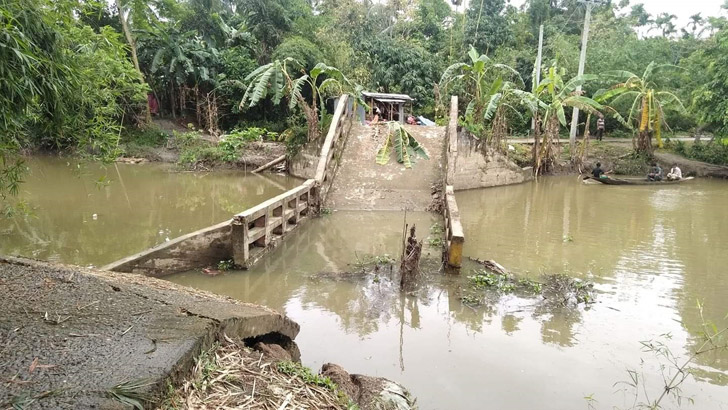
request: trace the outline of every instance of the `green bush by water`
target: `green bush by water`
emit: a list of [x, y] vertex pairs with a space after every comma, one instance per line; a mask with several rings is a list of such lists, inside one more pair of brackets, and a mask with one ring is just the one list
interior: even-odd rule
[[728, 138], [718, 139], [705, 143], [699, 142], [691, 144], [680, 141], [671, 142], [665, 147], [674, 151], [674, 152], [687, 158], [718, 165], [728, 165]]

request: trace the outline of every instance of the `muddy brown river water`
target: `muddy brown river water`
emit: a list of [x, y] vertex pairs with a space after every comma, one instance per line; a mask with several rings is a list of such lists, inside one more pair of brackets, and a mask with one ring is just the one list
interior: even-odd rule
[[[661, 365], [668, 363], [641, 349], [640, 341], [659, 340], [681, 359], [699, 343], [702, 325], [697, 302], [704, 303], [704, 318], [725, 327], [728, 308], [728, 209], [728, 182], [707, 180], [671, 187], [582, 186], [572, 177], [558, 177], [536, 183], [456, 193], [466, 233], [466, 256], [493, 259], [519, 274], [538, 279], [541, 273], [564, 273], [595, 282], [597, 303], [576, 309], [547, 309], [535, 298], [505, 295], [482, 307], [471, 308], [460, 301], [472, 265], [458, 277], [434, 272], [420, 291], [410, 296], [400, 296], [388, 275], [344, 278], [318, 274], [356, 270], [352, 264], [368, 255], [397, 255], [402, 228], [403, 212], [338, 212], [312, 221], [250, 272], [231, 272], [213, 278], [194, 272], [174, 276], [169, 280], [279, 309], [302, 325], [298, 341], [305, 364], [317, 368], [327, 361], [339, 363], [350, 371], [387, 377], [403, 383], [417, 396], [422, 409], [586, 409], [589, 395], [596, 409], [632, 408], [635, 391], [620, 382], [630, 381], [628, 370], [638, 371], [649, 398], [640, 387], [638, 402], [654, 400], [661, 394]], [[693, 407], [683, 400], [685, 409], [728, 409], [728, 353], [713, 353], [701, 356], [691, 368], [696, 374], [682, 385], [682, 395], [696, 400]], [[433, 215], [409, 213], [408, 219], [417, 223], [422, 237], [439, 219]], [[663, 408], [677, 408], [675, 400], [665, 400]], [[425, 246], [432, 259], [437, 257], [437, 249]]]
[[[459, 276], [428, 270], [418, 291], [402, 296], [388, 270], [362, 275], [340, 275], [357, 270], [356, 262], [399, 253], [404, 212], [337, 212], [309, 221], [251, 271], [230, 271], [213, 278], [193, 271], [168, 277], [171, 281], [270, 306], [283, 312], [302, 325], [298, 339], [304, 364], [316, 369], [326, 362], [342, 364], [349, 371], [391, 378], [405, 385], [417, 396], [421, 409], [587, 409], [587, 396], [592, 396], [595, 409], [631, 408], [635, 401], [634, 390], [619, 382], [630, 381], [628, 370], [635, 370], [643, 383], [636, 401], [654, 400], [662, 391], [661, 359], [641, 349], [641, 340], [660, 340], [680, 359], [699, 346], [704, 319], [727, 327], [728, 296], [728, 181], [701, 180], [670, 187], [583, 186], [572, 177], [559, 177], [528, 184], [456, 193], [466, 234], [465, 255], [497, 261], [519, 275], [539, 279], [542, 273], [563, 273], [595, 282], [596, 303], [574, 309], [545, 307], [538, 297], [511, 294], [489, 297], [486, 304], [475, 308], [461, 302], [473, 265], [467, 265]], [[21, 194], [35, 210], [35, 217], [0, 221], [0, 252], [81, 264], [103, 264], [203, 226], [222, 221], [235, 212], [296, 184], [295, 179], [243, 176], [239, 173], [177, 174], [155, 165], [91, 168], [81, 177], [63, 161], [43, 159], [37, 163]], [[682, 386], [682, 395], [696, 401], [688, 409], [728, 409], [728, 353], [714, 352], [702, 355], [690, 366], [694, 373]], [[428, 237], [439, 217], [424, 213], [408, 213], [407, 220], [417, 224], [420, 237]], [[429, 260], [440, 258], [437, 246], [424, 246]], [[100, 175], [108, 175], [110, 185], [97, 187]], [[662, 402], [666, 409], [678, 408], [674, 400]], [[702, 320], [697, 301], [704, 305]]]
[[26, 160], [30, 171], [20, 188], [19, 199], [25, 201], [31, 213], [8, 219], [0, 216], [0, 254], [17, 255], [73, 264], [101, 266], [181, 235], [225, 220], [244, 209], [300, 184], [299, 180], [285, 176], [273, 175], [259, 176], [238, 171], [206, 173], [175, 172], [171, 164], [145, 164], [141, 165], [84, 163], [73, 160], [53, 157], [37, 157]]

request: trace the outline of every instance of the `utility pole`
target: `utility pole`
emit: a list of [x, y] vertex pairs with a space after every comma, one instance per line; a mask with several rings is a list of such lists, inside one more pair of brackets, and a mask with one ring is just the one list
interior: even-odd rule
[[[598, 0], [579, 0], [580, 3], [584, 3], [586, 6], [586, 12], [582, 39], [581, 52], [578, 71], [578, 76], [584, 75], [584, 69], [586, 60], [586, 56], [592, 8], [596, 5], [602, 4], [602, 1]], [[570, 136], [570, 152], [573, 158], [578, 125], [579, 109], [574, 107], [571, 125]], [[580, 84], [576, 90], [577, 93], [581, 92], [582, 88]]]
[[[538, 51], [535, 70], [536, 70], [535, 80], [535, 84], [531, 85], [534, 91], [540, 83], [541, 73], [542, 56], [543, 40], [543, 28], [545, 27], [541, 24], [539, 30], [539, 40]], [[536, 137], [535, 133], [536, 121], [535, 115], [532, 121], [532, 130], [534, 134], [534, 138]]]

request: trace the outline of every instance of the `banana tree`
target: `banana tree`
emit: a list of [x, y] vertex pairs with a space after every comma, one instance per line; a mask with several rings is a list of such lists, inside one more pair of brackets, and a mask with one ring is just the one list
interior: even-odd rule
[[[583, 96], [576, 92], [577, 87], [598, 78], [594, 75], [583, 75], [575, 77], [568, 81], [564, 82], [565, 70], [554, 65], [547, 70], [545, 77], [535, 89], [534, 95], [538, 97], [539, 112], [537, 118], [537, 139], [534, 145], [534, 158], [535, 166], [534, 170], [536, 174], [548, 171], [554, 164], [556, 157], [556, 152], [554, 148], [554, 141], [558, 142], [558, 135], [562, 126], [567, 127], [565, 107], [575, 107], [582, 111], [593, 114], [605, 109], [600, 103], [590, 98]], [[542, 133], [542, 140], [537, 140]]]
[[457, 63], [450, 66], [444, 71], [440, 81], [439, 87], [445, 94], [450, 84], [458, 84], [464, 88], [465, 99], [469, 101], [465, 113], [465, 125], [471, 132], [487, 137], [483, 124], [486, 119], [486, 113], [492, 109], [491, 116], [502, 100], [504, 87], [514, 89], [513, 84], [523, 85], [523, 81], [516, 70], [507, 65], [495, 63], [485, 54], [480, 54], [471, 46], [468, 54], [471, 63]]
[[424, 147], [410, 134], [409, 134], [401, 124], [397, 122], [389, 122], [387, 136], [383, 144], [379, 149], [376, 156], [376, 162], [381, 165], [386, 165], [390, 160], [392, 149], [396, 155], [397, 162], [403, 164], [407, 169], [411, 168], [417, 157], [421, 157], [425, 159], [430, 159]]
[[[490, 122], [491, 126], [491, 131], [488, 139], [493, 142], [496, 147], [501, 147], [501, 142], [507, 137], [508, 125], [507, 119], [509, 114], [516, 117], [520, 120], [525, 120], [528, 118], [535, 117], [539, 108], [538, 99], [533, 93], [522, 90], [516, 84], [507, 81], [497, 85], [491, 90], [495, 92], [490, 97], [489, 101], [484, 114], [484, 119]], [[526, 109], [527, 116], [522, 113], [522, 108]]]
[[662, 147], [662, 126], [666, 125], [665, 116], [665, 107], [675, 106], [681, 111], [685, 111], [685, 107], [676, 95], [667, 91], [661, 91], [653, 80], [654, 76], [660, 69], [675, 66], [667, 65], [658, 65], [654, 62], [651, 62], [641, 77], [628, 71], [611, 71], [601, 75], [606, 78], [618, 79], [623, 82], [618, 83], [609, 89], [599, 94], [595, 99], [600, 102], [609, 102], [614, 108], [625, 102], [631, 102], [627, 118], [627, 126], [634, 130], [638, 129], [638, 137], [636, 148], [639, 152], [651, 154], [653, 150], [652, 141], [652, 134], [656, 137], [658, 147]]
[[[245, 93], [240, 103], [240, 107], [253, 107], [269, 96], [274, 105], [278, 105], [286, 97], [289, 101], [289, 109], [293, 109], [297, 104], [302, 110], [307, 120], [308, 136], [309, 142], [318, 139], [321, 134], [320, 123], [325, 113], [324, 96], [332, 90], [340, 94], [347, 90], [355, 90], [357, 95], [360, 90], [347, 79], [339, 69], [322, 63], [317, 64], [308, 74], [302, 71], [302, 75], [294, 79], [295, 72], [292, 67], [301, 67], [300, 63], [290, 57], [260, 66], [245, 78], [245, 82], [249, 82]], [[310, 100], [306, 99], [303, 94], [304, 86], [308, 88], [311, 94]], [[325, 77], [322, 81], [318, 80]]]

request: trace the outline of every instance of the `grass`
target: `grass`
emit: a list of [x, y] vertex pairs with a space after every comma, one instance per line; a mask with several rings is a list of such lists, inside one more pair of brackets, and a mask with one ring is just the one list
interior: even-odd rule
[[718, 139], [707, 142], [687, 143], [680, 141], [670, 141], [665, 144], [665, 149], [683, 157], [699, 161], [717, 165], [728, 165], [728, 138], [724, 139]]
[[444, 231], [443, 226], [439, 223], [435, 223], [429, 228], [430, 235], [427, 237], [426, 242], [429, 246], [435, 248], [439, 248], [443, 247], [444, 243]]
[[545, 303], [552, 306], [573, 307], [583, 304], [587, 305], [594, 302], [594, 287], [591, 282], [581, 280], [565, 274], [557, 274], [543, 275], [540, 281], [523, 277], [519, 278], [512, 274], [494, 272], [484, 269], [477, 269], [467, 278], [471, 290], [460, 298], [462, 303], [472, 307], [479, 306], [483, 303], [483, 291], [491, 291], [500, 294], [508, 294], [515, 293], [525, 295], [540, 295]]
[[330, 378], [316, 374], [302, 365], [290, 361], [272, 362], [261, 353], [250, 349], [225, 337], [225, 342], [215, 345], [204, 351], [197, 357], [193, 370], [181, 384], [176, 387], [169, 383], [167, 387], [168, 395], [158, 408], [165, 409], [190, 408], [238, 408], [275, 410], [281, 408], [305, 408], [356, 409], [356, 405], [338, 387]]
[[388, 254], [374, 255], [366, 255], [362, 258], [360, 258], [357, 253], [356, 257], [356, 261], [353, 265], [358, 269], [365, 269], [374, 266], [381, 266], [394, 265], [396, 261], [393, 257]]
[[149, 402], [152, 397], [144, 390], [153, 383], [146, 379], [139, 379], [123, 382], [107, 390], [106, 395], [110, 398], [126, 406], [139, 410], [144, 410], [144, 403]]
[[294, 376], [298, 377], [306, 383], [319, 386], [324, 387], [332, 391], [337, 391], [337, 386], [330, 378], [313, 373], [310, 369], [292, 361], [282, 361], [277, 364], [277, 370], [282, 373], [290, 376]]

